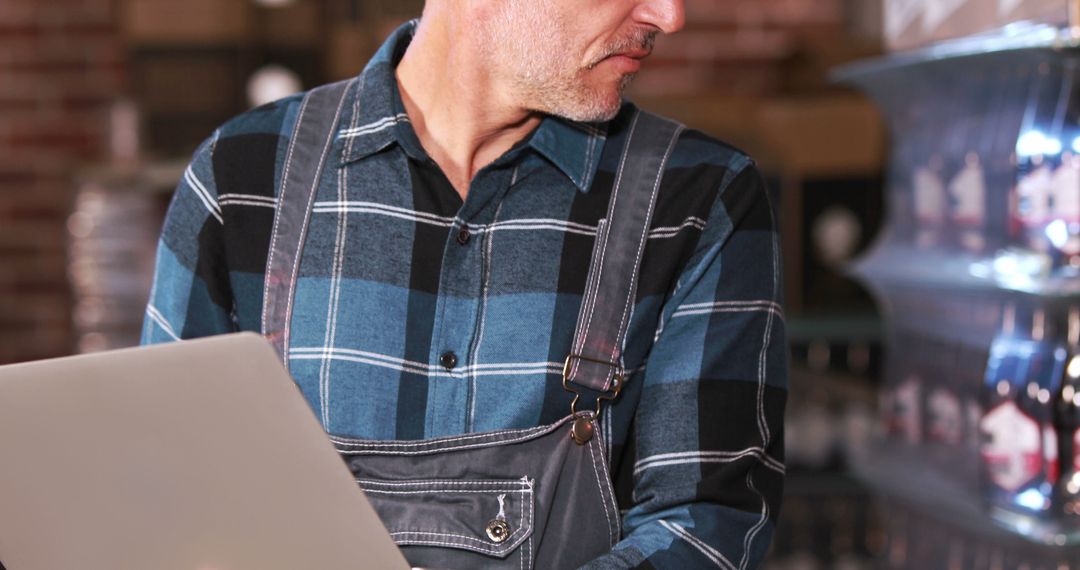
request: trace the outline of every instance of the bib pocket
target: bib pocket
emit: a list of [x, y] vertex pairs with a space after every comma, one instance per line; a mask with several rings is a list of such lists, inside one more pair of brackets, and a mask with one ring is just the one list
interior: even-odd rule
[[357, 479], [358, 483], [386, 525], [392, 537], [414, 565], [418, 560], [431, 559], [446, 568], [449, 561], [455, 567], [497, 567], [532, 568], [532, 542], [535, 514], [534, 482], [526, 477], [514, 480], [468, 480], [434, 479], [401, 480]]

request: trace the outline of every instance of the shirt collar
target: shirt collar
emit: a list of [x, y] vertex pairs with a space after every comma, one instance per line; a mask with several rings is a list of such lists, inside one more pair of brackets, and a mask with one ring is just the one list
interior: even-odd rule
[[413, 35], [417, 21], [413, 20], [397, 28], [375, 54], [359, 76], [354, 94], [352, 121], [342, 120], [338, 128], [337, 139], [345, 143], [345, 149], [342, 155], [342, 165], [347, 164], [379, 152], [397, 141], [398, 126], [408, 126], [407, 114], [395, 110], [396, 82], [394, 67], [400, 59]]
[[530, 145], [562, 171], [582, 192], [588, 192], [596, 172], [602, 150], [606, 140], [608, 123], [581, 123], [548, 116], [542, 122], [530, 140]]
[[[353, 93], [356, 115], [352, 121], [342, 121], [337, 134], [338, 141], [349, 140], [342, 155], [342, 166], [382, 151], [396, 142], [413, 158], [427, 159], [400, 101], [394, 69], [400, 60], [413, 36], [418, 20], [412, 20], [396, 29], [378, 50], [360, 75], [357, 90]], [[528, 145], [558, 168], [583, 192], [587, 192], [594, 178], [607, 133], [607, 123], [581, 123], [547, 115], [529, 138]]]

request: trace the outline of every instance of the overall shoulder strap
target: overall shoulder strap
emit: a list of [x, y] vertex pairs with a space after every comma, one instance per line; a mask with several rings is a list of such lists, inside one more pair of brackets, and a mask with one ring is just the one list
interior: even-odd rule
[[327, 155], [331, 146], [346, 94], [354, 79], [317, 87], [306, 94], [302, 102], [283, 166], [268, 254], [265, 274], [261, 330], [288, 366], [289, 326], [300, 259], [311, 210]]
[[622, 359], [622, 352], [637, 289], [639, 269], [663, 173], [675, 143], [684, 127], [679, 123], [642, 111], [638, 111], [631, 123], [609, 202], [605, 222], [598, 227], [597, 241], [590, 264], [585, 294], [579, 313], [571, 353], [565, 360], [563, 372], [563, 386], [578, 395], [581, 387], [588, 388], [598, 400], [615, 398], [621, 390], [625, 377]]

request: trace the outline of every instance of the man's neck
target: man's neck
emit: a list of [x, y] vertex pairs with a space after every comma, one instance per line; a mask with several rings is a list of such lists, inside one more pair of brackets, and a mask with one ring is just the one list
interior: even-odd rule
[[465, 198], [473, 178], [478, 171], [498, 158], [535, 128], [541, 122], [541, 116], [514, 105], [504, 84], [500, 83], [481, 62], [486, 58], [469, 39], [463, 41], [452, 38], [466, 38], [467, 31], [455, 29], [452, 19], [426, 14], [397, 68], [396, 75], [404, 106], [422, 146], [443, 171], [461, 197]]

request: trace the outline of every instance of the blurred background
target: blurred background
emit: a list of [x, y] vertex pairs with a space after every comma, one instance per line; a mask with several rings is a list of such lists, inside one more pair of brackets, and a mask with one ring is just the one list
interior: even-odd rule
[[[259, 103], [357, 73], [389, 32], [421, 11], [422, 0], [4, 0], [0, 5], [0, 268], [0, 364], [127, 345], [135, 340], [130, 324], [141, 319], [147, 253], [153, 249], [156, 217], [195, 146], [225, 120]], [[857, 286], [812, 276], [824, 264], [845, 260], [873, 238], [881, 219], [882, 125], [871, 102], [829, 83], [826, 72], [838, 64], [881, 52], [881, 0], [696, 0], [687, 3], [687, 29], [662, 41], [630, 94], [644, 106], [679, 118], [752, 152], [771, 175], [787, 219], [788, 313], [848, 311], [865, 318], [873, 306]], [[811, 247], [812, 223], [822, 214], [843, 224], [843, 244], [822, 258]]]
[[[793, 356], [787, 429], [788, 481], [784, 509], [768, 563], [774, 569], [859, 568], [1079, 568], [1065, 505], [1073, 451], [1064, 369], [1074, 346], [1070, 300], [1076, 298], [1075, 255], [1069, 247], [1045, 247], [1031, 235], [1071, 236], [1080, 218], [1048, 230], [1055, 218], [1030, 214], [1043, 188], [1032, 182], [1060, 173], [1057, 184], [1080, 197], [1066, 134], [1077, 125], [1073, 84], [1075, 35], [1065, 34], [1075, 2], [1068, 0], [687, 0], [687, 29], [662, 40], [629, 94], [641, 105], [721, 137], [755, 156], [769, 181], [783, 237], [787, 323]], [[131, 346], [138, 338], [161, 218], [190, 153], [221, 122], [257, 104], [358, 73], [391, 29], [421, 12], [420, 0], [0, 0], [0, 364]], [[999, 382], [1027, 378], [1002, 357], [1048, 353], [1046, 380], [1016, 397]], [[1029, 441], [990, 450], [995, 433], [1025, 430], [1033, 421], [1042, 455], [1029, 461]], [[996, 476], [995, 465], [1038, 464], [1011, 479]], [[1024, 284], [1009, 279], [1030, 264]], [[1045, 500], [1035, 505], [1029, 488]]]

